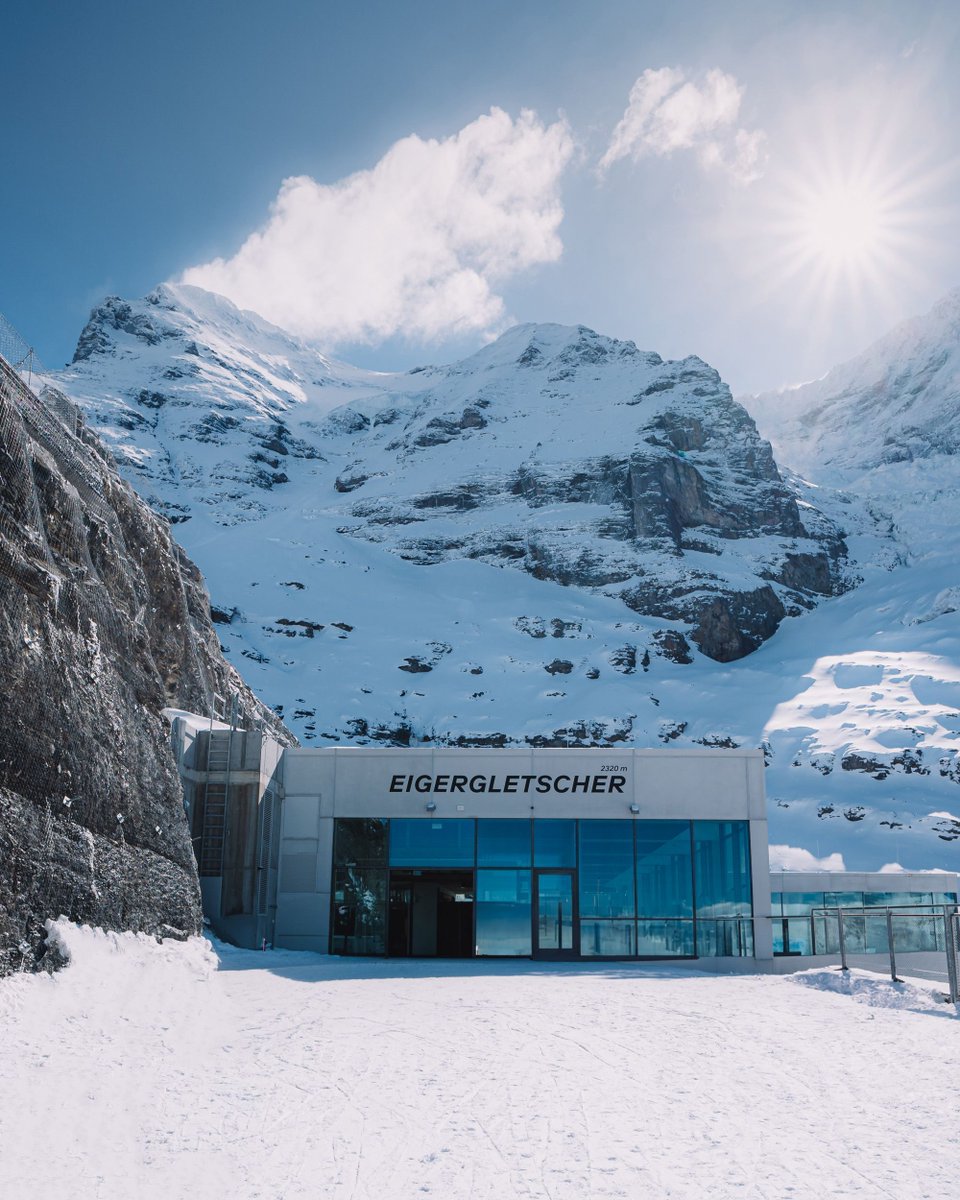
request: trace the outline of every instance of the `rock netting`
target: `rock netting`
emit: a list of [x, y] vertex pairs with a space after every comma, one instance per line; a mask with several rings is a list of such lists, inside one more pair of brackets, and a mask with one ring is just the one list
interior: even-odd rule
[[0, 903], [0, 971], [35, 967], [44, 961], [44, 919], [61, 915], [110, 928], [182, 936], [199, 931], [201, 917], [197, 876], [176, 770], [161, 709], [168, 706], [208, 712], [213, 694], [237, 692], [247, 724], [269, 724], [282, 741], [290, 738], [222, 658], [202, 577], [171, 538], [168, 527], [121, 481], [107, 452], [66, 398], [50, 390], [39, 400], [0, 359]]

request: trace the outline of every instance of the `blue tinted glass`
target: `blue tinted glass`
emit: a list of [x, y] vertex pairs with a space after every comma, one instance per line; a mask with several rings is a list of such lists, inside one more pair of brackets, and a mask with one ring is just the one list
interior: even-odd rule
[[531, 879], [529, 870], [478, 870], [476, 889], [476, 954], [481, 955], [497, 955], [522, 956], [531, 954]]
[[[811, 921], [804, 917], [788, 917], [785, 922], [774, 922], [775, 942], [778, 933], [780, 936], [781, 948], [778, 950], [775, 944], [775, 953], [779, 952], [808, 955], [813, 953], [812, 943], [813, 929]], [[784, 923], [786, 927], [786, 947], [782, 947]]]
[[539, 819], [534, 821], [534, 865], [541, 868], [552, 867], [576, 867], [576, 822], [572, 820], [553, 820]]
[[391, 819], [389, 832], [390, 854], [390, 866], [405, 867], [474, 866], [474, 832], [475, 822], [471, 819]]
[[775, 891], [771, 893], [771, 911], [774, 916], [780, 915], [782, 911], [782, 899], [783, 893]]
[[385, 953], [385, 943], [387, 900], [387, 870], [348, 867], [336, 869], [334, 881], [333, 927], [332, 952], [352, 955], [377, 955]]
[[722, 919], [698, 918], [696, 932], [697, 956], [702, 957], [753, 957], [752, 921], [748, 918], [740, 919]]
[[826, 907], [863, 908], [864, 892], [823, 892], [823, 905]]
[[529, 867], [531, 860], [531, 822], [527, 819], [479, 819], [477, 830], [477, 866]]
[[925, 903], [922, 893], [902, 892], [864, 892], [864, 906], [871, 907], [880, 906], [884, 907], [900, 905], [912, 905]]
[[365, 818], [340, 818], [335, 821], [335, 855], [334, 862], [336, 866], [387, 866], [387, 824], [385, 819]]
[[693, 912], [692, 873], [692, 852], [689, 821], [652, 821], [635, 821], [637, 876], [637, 912], [642, 917], [666, 917], [691, 916]]
[[585, 820], [579, 822], [580, 850], [579, 885], [580, 916], [609, 917], [635, 916], [634, 875], [633, 823], [625, 820]]
[[697, 913], [704, 916], [728, 916], [751, 913], [751, 884], [748, 821], [694, 821], [694, 848]]
[[[893, 914], [891, 923], [893, 928], [894, 946], [897, 953], [910, 952], [926, 952], [944, 949], [943, 922], [942, 915], [925, 915], [905, 912]], [[887, 950], [886, 923], [884, 918], [884, 927], [877, 939], [877, 952], [882, 953]]]
[[586, 920], [580, 922], [580, 950], [583, 957], [598, 956], [629, 957], [634, 955], [634, 922], [619, 920]]
[[693, 956], [694, 952], [693, 920], [647, 921], [639, 920], [637, 930], [637, 953], [641, 956]]
[[813, 910], [819, 910], [825, 907], [823, 892], [783, 892], [782, 897], [782, 912], [784, 916], [806, 916]]

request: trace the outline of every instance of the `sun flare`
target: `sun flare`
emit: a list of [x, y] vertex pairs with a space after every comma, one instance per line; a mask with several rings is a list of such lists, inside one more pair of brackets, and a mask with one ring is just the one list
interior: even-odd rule
[[911, 172], [905, 163], [898, 170], [874, 161], [868, 164], [843, 164], [831, 153], [822, 164], [801, 164], [780, 182], [782, 189], [766, 230], [773, 240], [772, 253], [766, 264], [771, 278], [798, 288], [825, 314], [831, 302], [841, 297], [859, 303], [867, 297], [893, 296], [922, 254], [924, 175]]
[[797, 213], [797, 232], [801, 250], [807, 257], [821, 260], [826, 266], [866, 267], [874, 257], [883, 252], [890, 231], [888, 214], [881, 194], [866, 187], [842, 182], [826, 187], [805, 199], [806, 209]]

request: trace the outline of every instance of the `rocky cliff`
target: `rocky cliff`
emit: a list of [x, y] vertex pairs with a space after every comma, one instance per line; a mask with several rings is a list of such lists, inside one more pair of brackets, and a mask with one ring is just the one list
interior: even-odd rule
[[0, 359], [0, 901], [0, 971], [34, 967], [43, 957], [43, 919], [60, 915], [110, 928], [182, 935], [198, 931], [200, 919], [198, 884], [181, 794], [161, 710], [165, 705], [209, 712], [212, 695], [239, 691], [241, 707], [248, 722], [270, 722], [280, 736], [287, 736], [222, 659], [201, 575], [170, 537], [169, 529], [120, 479], [107, 452], [66, 398], [50, 389], [38, 399]]

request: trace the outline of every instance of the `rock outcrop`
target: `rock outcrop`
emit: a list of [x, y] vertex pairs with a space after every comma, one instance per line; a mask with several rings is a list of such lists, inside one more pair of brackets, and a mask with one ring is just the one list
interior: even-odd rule
[[222, 658], [202, 577], [171, 538], [169, 529], [120, 479], [106, 450], [65, 397], [49, 389], [40, 400], [0, 359], [0, 903], [0, 971], [34, 967], [44, 960], [44, 919], [61, 915], [110, 928], [181, 936], [197, 932], [200, 922], [199, 889], [179, 783], [161, 710], [166, 706], [209, 712], [213, 695], [237, 693], [246, 723], [269, 725], [284, 741], [290, 738]]

